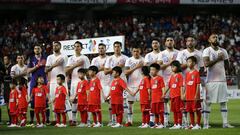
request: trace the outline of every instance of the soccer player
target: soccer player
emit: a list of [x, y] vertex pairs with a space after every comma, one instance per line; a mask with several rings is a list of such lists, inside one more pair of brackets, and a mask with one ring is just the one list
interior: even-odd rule
[[18, 112], [20, 120], [21, 120], [20, 125], [22, 127], [24, 127], [26, 125], [27, 117], [28, 100], [27, 85], [27, 80], [23, 77], [22, 77], [18, 79], [18, 89], [17, 87], [18, 95], [17, 99], [18, 101]]
[[172, 61], [171, 66], [173, 74], [171, 76], [169, 82], [170, 97], [171, 103], [171, 111], [173, 112], [174, 118], [174, 126], [169, 129], [181, 129], [182, 127], [182, 114], [181, 109], [183, 109], [183, 102], [184, 98], [183, 87], [183, 77], [181, 71], [182, 73], [181, 64], [180, 65], [179, 61], [174, 60], [176, 61]]
[[225, 71], [229, 69], [229, 59], [227, 51], [219, 46], [218, 36], [215, 34], [211, 34], [208, 40], [210, 46], [204, 49], [203, 54], [204, 65], [207, 67], [206, 89], [207, 96], [206, 98], [204, 110], [204, 129], [208, 129], [209, 127], [209, 115], [211, 110], [209, 106], [213, 103], [220, 103], [221, 110], [223, 122], [223, 128], [234, 128], [228, 122], [228, 117], [227, 100], [228, 102], [227, 95], [227, 87]]
[[[133, 92], [137, 91], [138, 88], [142, 78], [141, 71], [141, 67], [143, 66], [144, 62], [144, 58], [142, 58], [140, 54], [141, 54], [141, 50], [140, 46], [135, 45], [132, 49], [132, 57], [131, 57], [126, 60], [125, 67], [125, 75], [128, 77], [127, 82], [128, 87], [132, 90], [133, 90]], [[129, 126], [132, 125], [133, 121], [133, 104], [136, 99], [135, 96], [133, 96], [130, 94], [127, 95], [128, 107], [128, 123], [125, 125]]]
[[[65, 73], [64, 69], [66, 65], [68, 60], [68, 56], [65, 55], [60, 52], [61, 47], [61, 43], [57, 41], [54, 41], [53, 44], [53, 54], [48, 56], [47, 58], [45, 70], [46, 73], [49, 73], [49, 79], [50, 93], [50, 97], [51, 101], [52, 101], [55, 95], [55, 91], [58, 86], [57, 81], [57, 75], [59, 74], [63, 74], [65, 77]], [[67, 97], [65, 104], [66, 104], [66, 112], [68, 113], [69, 121], [70, 125], [72, 122], [72, 117], [71, 106], [69, 101]], [[66, 82], [65, 80], [64, 85], [67, 89], [67, 83], [66, 85], [67, 80]]]
[[164, 80], [159, 74], [160, 68], [159, 64], [155, 63], [154, 63], [150, 65], [150, 73], [152, 77], [150, 82], [151, 88], [151, 112], [154, 114], [155, 118], [155, 126], [154, 124], [153, 128], [158, 128], [160, 129], [165, 127], [164, 124], [164, 99], [163, 99], [165, 91], [165, 87]]
[[[45, 57], [42, 53], [42, 49], [40, 44], [35, 44], [34, 47], [34, 55], [32, 56], [30, 56], [29, 61], [27, 68], [28, 68], [27, 70], [28, 74], [31, 74], [30, 83], [28, 94], [28, 96], [30, 96], [33, 88], [37, 85], [37, 81], [36, 81], [38, 76], [42, 76], [44, 80], [44, 84], [47, 84], [47, 77], [45, 73], [46, 55]], [[34, 98], [30, 104], [31, 105], [30, 110], [30, 126], [32, 125], [33, 127], [34, 115]], [[46, 117], [47, 119], [46, 123], [48, 124], [50, 123], [49, 119], [50, 115], [50, 111], [49, 108], [47, 108], [46, 113]]]
[[[29, 100], [33, 100], [34, 98], [34, 110], [36, 117], [37, 123], [37, 127], [40, 128], [45, 127], [45, 122], [46, 116], [45, 117], [46, 106], [46, 102], [48, 98], [49, 100], [49, 90], [47, 86], [45, 85], [44, 84], [44, 78], [42, 76], [38, 76], [36, 82], [37, 80], [37, 86], [34, 88], [33, 89], [31, 95], [31, 99]], [[39, 114], [41, 113], [42, 117], [42, 122], [40, 122], [40, 118]]]
[[13, 63], [12, 65], [10, 59], [8, 55], [7, 55], [3, 57], [5, 69], [4, 75], [3, 77], [4, 81], [3, 85], [4, 87], [3, 93], [5, 104], [6, 102], [8, 117], [9, 117], [9, 121], [7, 121], [7, 125], [10, 125], [11, 119], [10, 113], [9, 110], [8, 106], [9, 108], [8, 102], [9, 104], [9, 95], [11, 90], [10, 87], [10, 83], [12, 78], [11, 77], [10, 72], [11, 74], [11, 69], [13, 65]]
[[[64, 85], [65, 80], [65, 76], [62, 74], [58, 74], [57, 77], [57, 81], [58, 87], [57, 87], [55, 92], [55, 96], [53, 100], [54, 106], [54, 112], [56, 113], [57, 117], [56, 125], [54, 126], [59, 127], [64, 127], [68, 126], [66, 124], [66, 114], [65, 109], [66, 111], [65, 104], [65, 103], [67, 95], [67, 90]], [[63, 119], [62, 121], [62, 124], [60, 124], [61, 114]]]
[[111, 89], [110, 93], [106, 98], [106, 99], [110, 96], [111, 98], [112, 114], [115, 114], [117, 119], [117, 123], [111, 127], [115, 128], [122, 127], [122, 123], [123, 115], [124, 111], [123, 106], [124, 101], [123, 96], [123, 91], [126, 90], [129, 94], [133, 95], [132, 91], [128, 89], [128, 88], [125, 81], [121, 78], [120, 77], [121, 73], [122, 75], [122, 68], [117, 66], [112, 69], [112, 75], [114, 78], [114, 79], [111, 83], [110, 89]]
[[19, 127], [17, 126], [18, 114], [18, 109], [17, 105], [18, 105], [17, 101], [18, 93], [16, 88], [17, 82], [14, 78], [10, 83], [10, 90], [11, 88], [9, 99], [9, 108], [11, 119], [11, 124], [7, 127]]
[[[197, 58], [197, 63], [195, 64], [195, 68], [199, 70], [200, 73], [202, 73], [204, 72], [204, 68], [203, 65], [204, 67], [202, 56], [202, 52], [197, 50], [198, 49], [195, 49], [196, 42], [194, 38], [195, 37], [189, 36], [186, 38], [186, 46], [187, 48], [183, 50], [178, 53], [176, 61], [177, 59], [181, 64], [181, 65], [183, 72], [183, 77], [185, 77], [186, 72], [190, 70], [189, 69], [187, 65], [187, 58], [191, 56], [193, 56]], [[183, 125], [187, 128], [189, 124], [187, 116], [186, 107], [185, 108], [183, 111], [183, 123], [184, 121]], [[201, 91], [202, 94], [205, 91]], [[201, 84], [200, 87], [201, 88]], [[203, 89], [199, 89], [201, 90]]]
[[[154, 63], [157, 63], [159, 52], [160, 54], [160, 44], [158, 39], [156, 38], [152, 40], [152, 52], [149, 53], [145, 55], [144, 62], [144, 66], [149, 66]], [[155, 125], [154, 122], [154, 114], [150, 113], [150, 126], [154, 126]], [[161, 74], [159, 71], [159, 75]]]
[[103, 94], [102, 89], [101, 83], [99, 79], [96, 75], [98, 72], [98, 68], [95, 66], [90, 66], [88, 70], [88, 73], [91, 80], [90, 80], [89, 84], [89, 88], [88, 103], [88, 112], [90, 112], [92, 113], [94, 124], [93, 122], [93, 127], [98, 128], [103, 126], [102, 124], [102, 120], [101, 103], [101, 94]]
[[[169, 80], [172, 73], [171, 66], [171, 62], [175, 60], [176, 60], [177, 56], [179, 51], [174, 48], [175, 43], [173, 37], [168, 36], [165, 41], [165, 45], [166, 49], [163, 51], [159, 53], [158, 60], [158, 64], [160, 64], [162, 71], [162, 75], [164, 79], [164, 81], [167, 85], [169, 82]], [[169, 93], [166, 93], [165, 97], [164, 98], [164, 120], [165, 118], [164, 123], [165, 121], [164, 125], [167, 126], [168, 126], [169, 120], [169, 106], [168, 102], [169, 98]], [[168, 89], [167, 86], [166, 89]]]
[[[186, 104], [186, 111], [190, 114], [190, 118], [191, 124], [188, 128], [189, 129], [194, 129], [192, 130], [201, 129], [200, 123], [201, 119], [201, 109], [200, 92], [200, 77], [199, 72], [195, 67], [197, 63], [197, 59], [195, 56], [191, 56], [187, 58], [187, 65], [189, 69], [190, 70], [186, 73], [185, 80], [185, 88], [186, 88], [185, 92]], [[195, 112], [197, 115], [197, 123], [195, 126], [195, 116], [194, 118]]]
[[[104, 71], [104, 66], [106, 62], [106, 61], [109, 56], [106, 55], [106, 45], [102, 43], [101, 42], [98, 46], [98, 54], [100, 55], [94, 58], [93, 59], [91, 63], [91, 65], [97, 66], [99, 70], [98, 75], [97, 73], [97, 77], [101, 80], [101, 84], [103, 88], [103, 93], [105, 94], [101, 96], [103, 102], [104, 100], [104, 98], [103, 97], [108, 95], [110, 92], [110, 88], [111, 78], [110, 74], [106, 74], [105, 76]], [[111, 126], [114, 122], [114, 120], [112, 116], [111, 106], [108, 100], [107, 102], [109, 105], [109, 121], [108, 126]]]
[[138, 90], [133, 94], [136, 95], [136, 93], [140, 91], [140, 104], [142, 115], [142, 125], [139, 126], [139, 128], [147, 128], [150, 126], [148, 125], [150, 121], [150, 111], [151, 109], [150, 104], [151, 96], [150, 98], [151, 87], [150, 83], [151, 77], [149, 73], [150, 73], [149, 68], [148, 66], [143, 66], [142, 69], [142, 75], [143, 77], [139, 85]]
[[73, 100], [77, 100], [75, 99], [77, 98], [78, 111], [80, 112], [81, 122], [77, 127], [87, 127], [88, 111], [87, 91], [89, 90], [88, 81], [86, 79], [86, 69], [81, 68], [79, 69], [78, 70], [78, 76], [80, 80], [78, 83], [76, 90], [76, 92], [74, 96], [72, 98]]
[[144, 65], [147, 66], [149, 66], [154, 63], [157, 63], [159, 52], [160, 54], [160, 44], [158, 39], [153, 39], [152, 42], [152, 52], [149, 53], [145, 55], [144, 61]]
[[[124, 69], [125, 63], [128, 57], [127, 56], [122, 54], [121, 51], [122, 47], [122, 43], [118, 41], [117, 41], [113, 43], [114, 50], [114, 54], [113, 55], [108, 57], [104, 66], [104, 71], [105, 75], [112, 74], [112, 68], [116, 66], [118, 66], [122, 68], [123, 71]], [[127, 94], [124, 90], [124, 115], [126, 118], [127, 120], [127, 115], [128, 109], [127, 102], [126, 97], [127, 99]], [[123, 72], [120, 76], [126, 83], [127, 81], [126, 77], [124, 73]], [[113, 78], [114, 77], [110, 76], [110, 82], [112, 82]], [[114, 120], [115, 118], [114, 114], [112, 117], [113, 117], [112, 119]], [[111, 122], [115, 123], [114, 122], [114, 121]]]
[[[78, 83], [81, 80], [78, 77], [78, 69], [82, 68], [87, 69], [90, 65], [90, 63], [88, 57], [82, 54], [81, 53], [81, 52], [83, 48], [83, 44], [81, 42], [77, 41], [74, 44], [75, 55], [74, 55], [70, 57], [69, 58], [66, 66], [65, 71], [67, 74], [71, 74], [71, 83], [70, 96], [76, 95], [75, 94]], [[76, 118], [77, 108], [77, 104], [78, 103], [74, 102], [72, 104], [72, 123], [70, 125], [72, 126], [76, 126]]]
[[185, 75], [187, 71], [191, 70], [188, 67], [187, 62], [187, 58], [191, 57], [192, 56], [196, 57], [197, 61], [196, 65], [195, 63], [195, 68], [199, 70], [199, 72], [203, 72], [204, 68], [202, 67], [204, 67], [202, 55], [202, 52], [196, 49], [195, 50], [196, 42], [196, 41], [194, 37], [192, 36], [188, 36], [186, 39], [186, 46], [187, 48], [181, 51], [179, 51], [179, 52], [176, 59], [177, 60], [181, 63], [181, 67], [183, 71], [184, 76]]
[[27, 67], [24, 63], [24, 56], [22, 55], [17, 55], [17, 60], [16, 58], [17, 64], [14, 65], [11, 69], [11, 77], [14, 79], [18, 79], [22, 77], [25, 77], [23, 78], [28, 79], [27, 76]]

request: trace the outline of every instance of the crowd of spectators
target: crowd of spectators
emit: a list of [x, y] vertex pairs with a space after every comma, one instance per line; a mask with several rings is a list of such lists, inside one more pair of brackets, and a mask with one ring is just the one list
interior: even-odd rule
[[218, 34], [220, 45], [226, 49], [229, 54], [230, 59], [231, 71], [227, 75], [235, 75], [240, 73], [239, 64], [240, 66], [240, 16], [234, 15], [223, 16], [219, 15], [194, 15], [190, 16], [169, 16], [149, 17], [137, 16], [117, 17], [113, 17], [109, 19], [83, 20], [85, 19], [71, 21], [63, 20], [17, 20], [11, 21], [6, 19], [0, 22], [0, 56], [9, 55], [13, 61], [17, 53], [22, 53], [28, 57], [33, 51], [33, 45], [40, 42], [44, 48], [44, 52], [47, 56], [52, 53], [51, 46], [52, 41], [89, 38], [119, 35], [125, 35], [125, 54], [130, 55], [131, 45], [137, 44], [143, 47], [143, 55], [151, 50], [151, 40], [157, 37], [160, 41], [162, 51], [164, 48], [164, 42], [166, 36], [170, 35], [174, 37], [177, 49], [181, 49], [185, 48], [185, 37], [188, 35], [194, 35], [197, 41], [196, 49], [203, 50], [208, 44], [208, 35], [214, 32]]

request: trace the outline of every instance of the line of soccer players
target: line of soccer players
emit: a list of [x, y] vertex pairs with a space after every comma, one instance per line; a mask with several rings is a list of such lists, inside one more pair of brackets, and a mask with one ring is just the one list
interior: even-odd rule
[[[205, 49], [203, 53], [195, 49], [195, 39], [190, 36], [186, 39], [186, 49], [181, 51], [174, 49], [174, 37], [167, 37], [165, 44], [166, 49], [160, 52], [160, 45], [157, 39], [152, 40], [152, 47], [153, 51], [149, 53], [143, 58], [141, 55], [141, 46], [133, 46], [132, 51], [132, 57], [129, 58], [121, 53], [122, 47], [122, 43], [117, 41], [113, 44], [114, 50], [114, 54], [110, 56], [106, 56], [106, 45], [102, 43], [98, 45], [99, 56], [93, 59], [91, 64], [87, 56], [80, 54], [83, 48], [83, 44], [77, 41], [74, 45], [75, 54], [69, 58], [60, 52], [61, 46], [61, 42], [53, 42], [53, 54], [45, 58], [41, 53], [41, 48], [38, 44], [34, 48], [35, 55], [30, 58], [28, 66], [23, 64], [23, 56], [19, 55], [17, 58], [17, 63], [10, 73], [13, 79], [10, 85], [11, 89], [9, 101], [9, 105], [11, 118], [11, 125], [8, 127], [16, 127], [18, 118], [20, 117], [20, 126], [26, 126], [26, 115], [29, 101], [31, 105], [30, 113], [31, 119], [30, 123], [33, 124], [34, 113], [37, 120], [37, 127], [44, 127], [46, 123], [49, 123], [50, 115], [48, 105], [52, 103], [53, 113], [53, 121], [56, 121], [56, 127], [66, 127], [66, 112], [71, 126], [86, 127], [103, 127], [102, 122], [101, 103], [105, 101], [109, 104], [109, 121], [108, 126], [115, 127], [122, 127], [123, 118], [127, 118], [125, 126], [132, 126], [133, 122], [133, 103], [139, 99], [142, 115], [142, 124], [138, 127], [143, 128], [151, 127], [154, 128], [166, 128], [169, 124], [169, 106], [168, 101], [170, 98], [171, 112], [173, 113], [174, 125], [169, 129], [179, 129], [183, 128], [190, 129], [200, 129], [201, 114], [204, 113], [204, 129], [209, 128], [209, 116], [211, 103], [220, 103], [223, 120], [223, 127], [228, 128], [233, 127], [228, 123], [227, 116], [227, 93], [225, 71], [224, 66], [227, 66], [228, 56], [226, 50], [218, 46], [217, 35], [213, 33], [209, 38], [209, 42], [210, 46]], [[204, 68], [204, 65], [207, 71], [206, 92], [202, 89], [200, 75]], [[23, 79], [29, 74], [31, 74], [30, 86], [27, 92], [27, 86]], [[81, 123], [77, 125], [76, 111], [80, 112]], [[68, 90], [67, 83], [69, 77], [71, 81], [70, 90]], [[92, 114], [93, 124], [89, 124], [90, 114]], [[190, 117], [190, 124], [188, 124], [187, 113]], [[195, 124], [195, 114], [198, 118]], [[40, 113], [42, 116], [42, 121], [40, 121]], [[60, 121], [62, 115], [62, 124]]]

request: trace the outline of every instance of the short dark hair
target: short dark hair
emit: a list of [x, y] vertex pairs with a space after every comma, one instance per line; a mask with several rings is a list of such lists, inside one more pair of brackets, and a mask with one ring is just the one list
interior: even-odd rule
[[122, 68], [118, 66], [115, 66], [112, 70], [116, 72], [120, 75], [122, 74]]
[[197, 63], [197, 58], [195, 56], [191, 56], [186, 59], [189, 60], [189, 59], [193, 61], [195, 63]]
[[152, 41], [156, 41], [159, 42], [159, 39], [157, 38], [153, 38]]
[[143, 75], [147, 76], [151, 76], [149, 75], [150, 71], [148, 66], [144, 66], [143, 65], [142, 70]]
[[27, 85], [27, 80], [23, 77], [22, 77], [18, 79], [18, 84], [21, 85]]
[[141, 46], [136, 44], [134, 45], [133, 45], [132, 49], [141, 49]]
[[99, 46], [104, 46], [106, 49], [106, 45], [103, 43], [99, 43], [98, 47]]
[[97, 75], [98, 72], [98, 67], [94, 66], [90, 66], [88, 70], [94, 71]]
[[174, 60], [173, 62], [172, 60], [171, 66], [176, 66], [177, 68], [177, 73], [182, 72], [182, 70], [180, 62], [176, 60]]
[[160, 70], [160, 65], [156, 63], [154, 63], [150, 65], [150, 69], [152, 67], [158, 70]]
[[119, 44], [122, 48], [122, 43], [118, 41], [115, 41], [113, 44], [114, 48], [115, 46], [115, 44]]
[[11, 79], [10, 85], [11, 84], [17, 85], [17, 80], [15, 79]]
[[57, 77], [58, 79], [58, 77], [62, 80], [64, 81], [65, 80], [65, 76], [62, 74], [58, 74]]
[[79, 70], [76, 72], [81, 73], [82, 73], [86, 74], [87, 70], [83, 68], [79, 68], [81, 69], [77, 69]]
[[53, 41], [53, 43], [55, 43], [59, 45], [60, 45], [62, 44], [58, 41]]
[[80, 48], [83, 48], [83, 44], [79, 41], [77, 41], [73, 44], [76, 45], [74, 44], [78, 44], [82, 47]]
[[37, 46], [41, 48], [42, 46], [38, 43], [34, 44], [34, 48], [35, 47]]

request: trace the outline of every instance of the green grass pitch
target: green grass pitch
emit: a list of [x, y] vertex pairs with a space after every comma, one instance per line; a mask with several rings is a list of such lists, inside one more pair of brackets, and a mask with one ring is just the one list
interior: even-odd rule
[[[139, 129], [138, 126], [140, 125], [141, 121], [141, 113], [139, 108], [139, 103], [135, 103], [134, 108], [134, 125], [135, 126], [126, 128], [126, 127], [115, 129], [108, 127], [105, 126], [101, 128], [82, 128], [72, 127], [62, 128], [58, 128], [51, 126], [49, 126], [45, 128], [9, 128], [8, 129], [6, 125], [1, 125], [0, 128], [0, 135], [29, 135], [27, 134], [36, 135], [91, 135], [154, 135], [158, 134], [167, 135], [189, 135], [187, 134], [196, 135], [201, 135], [205, 134], [212, 135], [233, 135], [240, 134], [240, 100], [230, 100], [228, 104], [229, 114], [229, 120], [230, 124], [234, 125], [236, 127], [232, 129], [225, 129], [221, 128], [222, 126], [222, 121], [221, 114], [219, 108], [219, 104], [216, 104], [212, 105], [212, 109], [210, 117], [210, 122], [211, 128], [207, 130], [199, 130], [195, 131], [187, 130], [180, 130], [158, 129]], [[107, 103], [102, 105], [103, 111], [102, 110], [103, 115], [103, 119], [104, 125], [106, 125], [108, 121]], [[3, 121], [7, 121], [7, 117], [5, 107], [1, 107], [3, 108]], [[79, 120], [79, 115], [78, 118]]]

